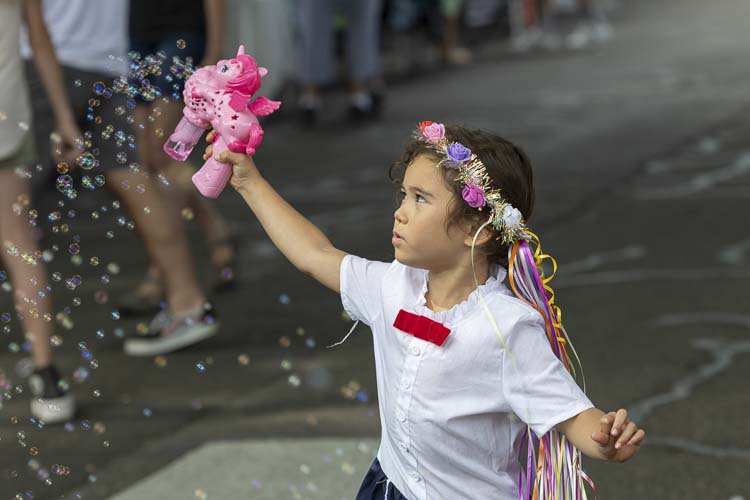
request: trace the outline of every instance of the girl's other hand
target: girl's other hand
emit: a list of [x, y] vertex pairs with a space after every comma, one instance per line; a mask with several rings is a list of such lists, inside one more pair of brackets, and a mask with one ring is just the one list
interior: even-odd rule
[[[242, 153], [236, 153], [226, 150], [213, 157], [216, 160], [223, 163], [228, 163], [233, 165], [233, 171], [230, 183], [235, 190], [240, 190], [260, 177], [260, 174], [252, 158]], [[213, 143], [216, 137], [216, 132], [211, 130], [205, 139], [210, 143], [207, 147], [203, 156], [203, 160], [208, 160], [213, 154]]]
[[601, 417], [600, 424], [600, 430], [592, 434], [591, 438], [599, 445], [601, 453], [609, 460], [617, 462], [624, 462], [632, 457], [635, 453], [639, 451], [643, 442], [645, 435], [645, 431], [638, 428], [636, 424], [629, 420], [626, 409], [621, 409], [616, 412], [611, 412]]

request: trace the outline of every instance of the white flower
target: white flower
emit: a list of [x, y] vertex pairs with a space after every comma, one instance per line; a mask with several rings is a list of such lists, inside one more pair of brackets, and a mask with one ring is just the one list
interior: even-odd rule
[[515, 228], [521, 226], [522, 216], [521, 212], [517, 209], [510, 205], [506, 205], [503, 210], [502, 218], [505, 226], [509, 228]]

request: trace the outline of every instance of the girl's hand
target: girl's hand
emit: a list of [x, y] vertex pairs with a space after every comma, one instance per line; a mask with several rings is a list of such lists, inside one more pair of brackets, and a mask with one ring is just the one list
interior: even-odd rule
[[[242, 187], [250, 184], [260, 178], [260, 174], [251, 157], [241, 153], [232, 152], [227, 150], [222, 152], [213, 158], [222, 163], [229, 163], [233, 165], [233, 171], [230, 183], [234, 189], [239, 191]], [[204, 161], [208, 159], [213, 155], [213, 143], [216, 137], [216, 132], [212, 130], [205, 139], [210, 143], [207, 147], [203, 156]]]
[[616, 412], [611, 412], [603, 416], [600, 421], [600, 430], [591, 434], [591, 439], [595, 441], [598, 445], [601, 453], [606, 459], [617, 462], [624, 462], [631, 458], [635, 453], [639, 451], [645, 436], [645, 431], [638, 428], [636, 424], [628, 419], [626, 409], [621, 409]]

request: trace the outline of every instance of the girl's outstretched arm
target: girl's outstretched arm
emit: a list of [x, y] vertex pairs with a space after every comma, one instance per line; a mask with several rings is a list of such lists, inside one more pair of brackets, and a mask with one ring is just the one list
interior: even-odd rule
[[[311, 276], [327, 287], [340, 293], [340, 271], [341, 263], [346, 253], [333, 247], [328, 238], [314, 225], [284, 200], [276, 191], [261, 175], [250, 156], [225, 150], [217, 156], [216, 160], [233, 165], [233, 174], [230, 183], [240, 193], [267, 233], [274, 244], [298, 270]], [[210, 145], [203, 158], [206, 159], [213, 153]], [[211, 132], [207, 138], [211, 143], [216, 132]]]

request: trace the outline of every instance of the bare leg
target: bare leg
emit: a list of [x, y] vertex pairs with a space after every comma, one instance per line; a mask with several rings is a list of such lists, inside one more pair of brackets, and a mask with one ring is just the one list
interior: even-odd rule
[[[177, 312], [194, 309], [205, 301], [205, 297], [198, 284], [183, 225], [178, 215], [163, 199], [153, 181], [145, 178], [142, 174], [132, 172], [126, 169], [117, 169], [107, 174], [108, 180], [107, 184], [117, 197], [126, 204], [136, 223], [143, 238], [152, 261], [156, 264], [166, 290], [166, 297], [171, 309]], [[142, 193], [122, 188], [122, 182], [127, 180], [131, 185], [144, 184], [147, 189]], [[150, 208], [150, 214], [143, 211], [146, 206]]]
[[458, 65], [468, 64], [472, 59], [472, 54], [468, 49], [459, 45], [460, 19], [458, 16], [445, 17], [442, 50], [443, 59], [448, 63]]
[[[13, 171], [0, 171], [0, 240], [2, 244], [2, 258], [9, 273], [12, 281], [16, 311], [23, 316], [21, 322], [26, 336], [31, 343], [32, 358], [37, 368], [42, 368], [51, 364], [53, 356], [50, 340], [53, 330], [51, 319], [53, 315], [52, 301], [47, 290], [47, 278], [45, 265], [41, 259], [37, 257], [38, 247], [25, 214], [17, 215], [13, 213], [12, 206], [21, 194], [28, 197], [31, 190], [30, 182], [17, 176]], [[39, 291], [45, 292], [40, 296]]]

